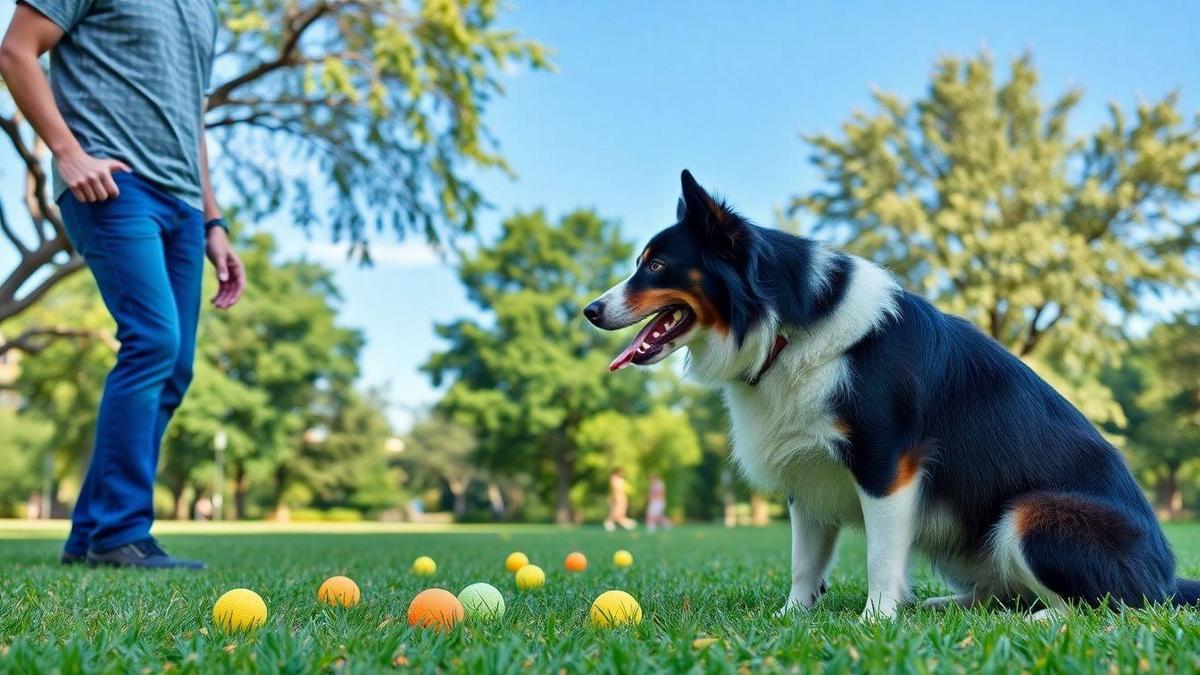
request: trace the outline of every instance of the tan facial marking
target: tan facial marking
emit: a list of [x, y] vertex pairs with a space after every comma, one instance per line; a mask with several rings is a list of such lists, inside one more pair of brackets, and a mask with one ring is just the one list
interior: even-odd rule
[[729, 327], [721, 318], [714, 305], [703, 295], [695, 292], [676, 289], [652, 289], [634, 293], [628, 296], [628, 303], [633, 311], [638, 314], [649, 314], [672, 304], [686, 304], [696, 316], [697, 323], [724, 333], [728, 332]]

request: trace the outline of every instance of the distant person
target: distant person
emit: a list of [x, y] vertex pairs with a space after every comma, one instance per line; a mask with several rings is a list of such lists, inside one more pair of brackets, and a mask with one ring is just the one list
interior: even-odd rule
[[[163, 568], [202, 568], [202, 563], [169, 557], [149, 534], [154, 518], [153, 493], [162, 435], [191, 380], [205, 254], [215, 267], [220, 287], [211, 303], [222, 310], [234, 305], [245, 287], [244, 269], [231, 244], [209, 181], [203, 126], [204, 98], [210, 83], [218, 21], [214, 0], [19, 0], [0, 49], [0, 72], [18, 108], [53, 154], [54, 194], [71, 244], [84, 258], [115, 321], [120, 348], [100, 402], [91, 464], [72, 515], [72, 527], [61, 557], [61, 563]], [[45, 76], [38, 57], [50, 51], [50, 79]]]
[[618, 524], [625, 529], [632, 529], [636, 527], [636, 521], [628, 517], [628, 483], [624, 477], [623, 471], [620, 467], [613, 469], [609, 479], [609, 494], [610, 507], [608, 516], [604, 522], [605, 529], [613, 532]]
[[646, 524], [649, 531], [654, 532], [660, 525], [665, 529], [671, 527], [671, 522], [666, 516], [666, 486], [663, 480], [657, 475], [651, 475], [648, 494], [648, 501], [646, 515]]

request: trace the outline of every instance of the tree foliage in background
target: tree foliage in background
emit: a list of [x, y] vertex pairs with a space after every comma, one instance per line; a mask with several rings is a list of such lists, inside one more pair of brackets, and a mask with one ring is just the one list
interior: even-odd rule
[[[501, 5], [491, 0], [295, 0], [225, 0], [217, 4], [222, 23], [206, 124], [221, 151], [211, 157], [221, 195], [233, 195], [244, 216], [259, 217], [287, 207], [299, 226], [328, 225], [335, 239], [347, 241], [363, 256], [372, 231], [419, 232], [432, 241], [444, 234], [472, 229], [483, 198], [467, 175], [480, 168], [507, 168], [482, 120], [487, 103], [504, 92], [497, 76], [507, 68], [548, 68], [547, 49], [497, 25]], [[18, 261], [0, 280], [0, 323], [29, 307], [57, 283], [82, 267], [82, 260], [70, 250], [47, 178], [48, 153], [5, 94], [0, 100], [0, 129], [21, 162], [14, 173], [7, 166], [0, 178], [24, 182], [24, 214], [17, 218], [0, 209], [0, 236]]]
[[473, 430], [435, 413], [418, 421], [407, 435], [404, 450], [399, 462], [406, 468], [406, 473], [416, 484], [426, 488], [440, 488], [444, 486], [451, 494], [453, 501], [452, 509], [456, 519], [462, 520], [468, 511], [467, 492], [473, 481], [486, 477], [480, 467], [477, 455], [479, 442]]
[[[219, 432], [228, 436], [228, 472], [238, 515], [245, 518], [251, 503], [266, 510], [298, 505], [348, 505], [376, 509], [392, 506], [399, 497], [397, 475], [388, 465], [384, 447], [392, 432], [379, 395], [354, 391], [362, 336], [338, 324], [340, 298], [329, 270], [309, 262], [277, 262], [274, 239], [261, 235], [242, 241], [246, 268], [256, 281], [253, 289], [230, 312], [202, 311], [194, 380], [164, 439], [159, 482], [171, 492], [177, 515], [187, 517], [199, 495], [212, 496], [214, 441]], [[75, 276], [11, 323], [18, 331], [27, 323], [43, 327], [72, 326], [67, 339], [50, 340], [23, 356], [14, 390], [21, 400], [20, 419], [50, 426], [49, 438], [30, 441], [36, 434], [26, 432], [22, 455], [52, 458], [53, 481], [79, 478], [91, 453], [98, 404], [116, 349], [111, 322], [91, 279]], [[205, 293], [211, 296], [213, 280], [207, 275]]]
[[1135, 342], [1122, 367], [1106, 374], [1104, 381], [1112, 389], [1128, 420], [1126, 428], [1112, 430], [1124, 435], [1126, 448], [1132, 456], [1134, 466], [1150, 479], [1159, 513], [1168, 518], [1176, 518], [1183, 511], [1182, 477], [1188, 469], [1195, 470], [1200, 456], [1200, 313], [1191, 312], [1166, 323], [1156, 325], [1146, 337]]
[[115, 325], [99, 299], [92, 279], [78, 276], [62, 284], [60, 292], [49, 295], [44, 301], [10, 324], [18, 335], [29, 334], [29, 326], [58, 333], [61, 339], [45, 339], [30, 343], [19, 364], [20, 373], [13, 388], [22, 401], [20, 411], [24, 418], [49, 425], [52, 433], [36, 454], [41, 460], [38, 473], [43, 476], [42, 484], [50, 489], [52, 500], [57, 497], [59, 482], [66, 480], [74, 488], [82, 482], [82, 474], [90, 457], [95, 429], [95, 418], [107, 373], [113, 365], [118, 345], [115, 339]]
[[1082, 94], [1071, 89], [1045, 105], [1036, 92], [1038, 76], [1029, 57], [1014, 61], [1008, 80], [998, 82], [992, 60], [985, 55], [969, 59], [945, 58], [936, 65], [928, 92], [911, 104], [892, 94], [874, 93], [878, 113], [855, 113], [837, 135], [808, 136], [824, 187], [792, 201], [792, 214], [805, 209], [815, 215], [818, 233], [841, 236], [849, 250], [889, 266], [914, 290], [928, 296], [944, 309], [966, 317], [1037, 368], [1096, 421], [1119, 420], [1121, 412], [1095, 374], [1122, 349], [1121, 321], [1139, 309], [1147, 294], [1174, 289], [1196, 279], [1200, 224], [1189, 206], [1200, 194], [1200, 118], [1187, 119], [1177, 108], [1177, 96], [1137, 104], [1131, 115], [1113, 103], [1106, 123], [1085, 137], [1071, 134], [1068, 119]]
[[613, 411], [602, 412], [586, 420], [576, 432], [573, 441], [580, 450], [581, 487], [580, 496], [607, 492], [610, 471], [621, 467], [629, 484], [635, 487], [633, 503], [644, 508], [649, 477], [656, 475], [664, 480], [668, 494], [676, 496], [676, 506], [693, 487], [691, 479], [692, 469], [702, 460], [700, 441], [687, 413], [660, 405], [642, 415], [628, 415]]
[[[343, 396], [358, 374], [357, 360], [364, 340], [358, 332], [337, 324], [337, 307], [341, 300], [328, 269], [303, 261], [278, 263], [273, 260], [276, 250], [274, 239], [262, 233], [241, 243], [247, 275], [254, 280], [254, 290], [227, 312], [203, 312], [198, 357], [218, 372], [224, 380], [222, 387], [240, 387], [240, 392], [224, 391], [225, 409], [199, 411], [196, 417], [211, 417], [229, 435], [229, 456], [237, 514], [246, 517], [246, 499], [252, 476], [258, 483], [272, 486], [270, 495], [263, 495], [275, 509], [288, 505], [288, 488], [300, 474], [313, 472], [319, 453], [300, 450], [306, 431], [315, 430], [309, 437], [323, 440], [328, 434], [329, 398]], [[183, 407], [200, 404], [204, 399], [190, 394]]]
[[632, 246], [622, 239], [617, 225], [590, 211], [574, 211], [552, 224], [543, 212], [517, 214], [504, 221], [499, 238], [462, 259], [458, 272], [470, 300], [484, 315], [478, 319], [465, 318], [436, 326], [437, 334], [449, 343], [445, 351], [433, 354], [424, 366], [435, 386], [450, 384], [438, 409], [455, 421], [477, 430], [481, 466], [498, 473], [526, 472], [537, 477], [539, 489], [554, 503], [556, 521], [569, 523], [574, 517], [570, 494], [583, 460], [576, 438], [586, 421], [600, 414], [644, 415], [651, 406], [648, 372], [635, 368], [612, 376], [605, 367], [627, 337], [592, 329], [581, 319], [581, 307], [615, 282], [631, 262]]

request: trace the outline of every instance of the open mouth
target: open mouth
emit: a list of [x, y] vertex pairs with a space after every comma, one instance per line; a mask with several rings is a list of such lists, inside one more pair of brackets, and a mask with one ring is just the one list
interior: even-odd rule
[[643, 365], [655, 362], [660, 355], [669, 347], [673, 347], [672, 342], [686, 334], [695, 322], [695, 314], [685, 305], [671, 305], [659, 311], [642, 329], [633, 340], [610, 364], [610, 371], [616, 371], [630, 364]]

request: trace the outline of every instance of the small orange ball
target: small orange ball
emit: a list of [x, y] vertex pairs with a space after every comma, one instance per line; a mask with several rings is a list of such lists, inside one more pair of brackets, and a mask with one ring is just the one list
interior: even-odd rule
[[580, 552], [571, 552], [566, 558], [564, 563], [567, 570], [573, 572], [583, 572], [587, 567], [587, 558]]
[[338, 605], [349, 607], [359, 604], [361, 597], [360, 589], [354, 581], [344, 576], [334, 576], [324, 581], [318, 591], [318, 599], [322, 602], [329, 605]]
[[436, 588], [432, 588], [423, 591], [416, 595], [411, 602], [407, 614], [407, 620], [409, 625], [448, 631], [457, 623], [462, 621], [464, 616], [464, 607], [455, 595], [447, 590]]

